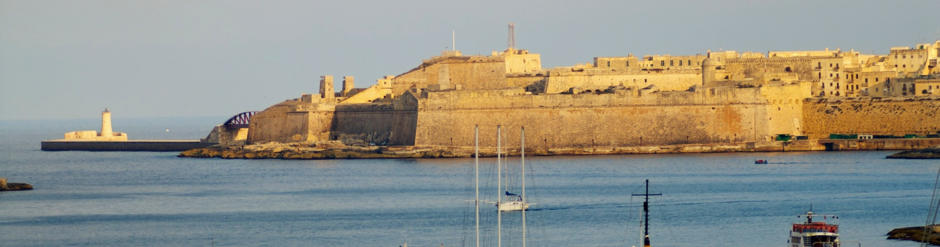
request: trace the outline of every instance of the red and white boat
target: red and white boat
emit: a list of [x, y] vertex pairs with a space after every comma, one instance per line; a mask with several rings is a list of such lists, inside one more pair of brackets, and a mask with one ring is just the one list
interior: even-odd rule
[[808, 211], [805, 215], [798, 216], [801, 218], [805, 218], [805, 222], [799, 223], [793, 223], [789, 242], [791, 247], [840, 247], [839, 235], [838, 216], [828, 215], [815, 215], [812, 211]]

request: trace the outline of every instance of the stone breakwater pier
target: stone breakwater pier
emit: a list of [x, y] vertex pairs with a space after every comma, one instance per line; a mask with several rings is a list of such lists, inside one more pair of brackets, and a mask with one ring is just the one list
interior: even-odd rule
[[[765, 53], [726, 51], [680, 56], [667, 55], [594, 57], [592, 62], [553, 68], [542, 68], [539, 54], [512, 47], [488, 55], [465, 55], [453, 49], [421, 61], [416, 67], [398, 75], [380, 78], [368, 88], [355, 88], [353, 76], [342, 76], [341, 90], [335, 90], [333, 75], [320, 76], [318, 93], [303, 93], [258, 112], [244, 113], [232, 118], [243, 122], [219, 125], [205, 138], [222, 146], [188, 151], [180, 155], [187, 157], [275, 158], [438, 157], [466, 157], [466, 148], [474, 146], [472, 130], [479, 125], [481, 148], [496, 147], [496, 126], [502, 126], [504, 136], [518, 136], [520, 127], [526, 128], [526, 147], [542, 155], [656, 153], [845, 150], [905, 150], [929, 147], [940, 134], [940, 41], [908, 47], [892, 47], [887, 54], [865, 54], [852, 50], [770, 51]], [[504, 137], [504, 146], [519, 146], [519, 140]]]
[[182, 151], [197, 148], [207, 147], [216, 144], [208, 142], [205, 140], [128, 140], [127, 134], [122, 132], [116, 132], [112, 131], [111, 112], [106, 108], [101, 115], [102, 122], [100, 131], [90, 130], [73, 131], [65, 133], [63, 139], [47, 140], [41, 142], [41, 150], [46, 151]]

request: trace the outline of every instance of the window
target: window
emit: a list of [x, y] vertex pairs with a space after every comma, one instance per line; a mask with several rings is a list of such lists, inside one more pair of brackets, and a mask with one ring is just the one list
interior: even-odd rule
[[691, 60], [689, 59], [687, 62], [687, 64], [691, 66], [692, 64]]
[[875, 82], [878, 82], [879, 80], [879, 79], [877, 76], [875, 79]]
[[670, 66], [674, 66], [674, 60], [670, 60]]
[[869, 79], [867, 78], [865, 78], [865, 83], [868, 83], [869, 81]]
[[785, 67], [785, 72], [792, 72], [791, 67]]
[[683, 66], [683, 61], [681, 60], [679, 60], [679, 66]]
[[626, 63], [627, 68], [628, 67], [630, 66], [629, 61], [626, 62]]
[[661, 62], [661, 66], [665, 66], [665, 62], [663, 59]]
[[607, 67], [610, 67], [611, 66], [611, 62], [609, 61], [607, 61]]

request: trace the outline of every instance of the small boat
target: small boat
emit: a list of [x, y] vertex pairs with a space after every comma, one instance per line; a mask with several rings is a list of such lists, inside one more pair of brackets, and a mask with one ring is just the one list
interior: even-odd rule
[[528, 210], [530, 205], [524, 201], [521, 195], [516, 194], [505, 191], [505, 197], [506, 201], [503, 201], [498, 204], [498, 210], [503, 212], [512, 211], [519, 211]]
[[[789, 243], [791, 247], [840, 247], [839, 234], [839, 227], [837, 223], [838, 216], [828, 215], [814, 215], [813, 211], [809, 211], [804, 215], [800, 215], [799, 218], [805, 218], [805, 222], [795, 223], [792, 226]], [[818, 221], [821, 216], [822, 221]]]
[[758, 159], [760, 160], [756, 160], [755, 159], [754, 164], [768, 164], [768, 160]]

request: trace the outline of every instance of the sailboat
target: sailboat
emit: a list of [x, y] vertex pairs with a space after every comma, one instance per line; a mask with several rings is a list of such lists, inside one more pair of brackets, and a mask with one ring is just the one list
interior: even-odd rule
[[498, 167], [497, 169], [498, 189], [499, 193], [496, 205], [499, 212], [520, 211], [524, 211], [529, 209], [530, 205], [526, 200], [525, 187], [525, 133], [524, 126], [521, 130], [521, 185], [521, 194], [512, 193], [508, 189], [508, 181], [505, 190], [502, 185], [502, 171], [501, 136], [501, 126], [497, 126], [497, 163]]
[[[475, 219], [476, 223], [475, 246], [480, 247], [480, 213], [479, 182], [479, 126], [476, 126], [474, 132], [474, 147], [475, 198], [474, 202], [475, 206]], [[509, 205], [513, 205], [516, 203], [501, 203], [501, 196], [498, 196], [497, 207], [497, 246], [501, 246], [502, 242], [502, 213], [505, 211], [513, 211], [511, 210], [502, 210], [505, 209], [511, 209]], [[518, 211], [521, 211], [522, 221], [522, 246], [526, 247], [526, 209], [528, 209], [529, 205], [525, 200], [525, 191], [523, 186], [522, 194], [518, 197], [521, 204]], [[497, 148], [498, 158], [501, 158], [501, 140], [499, 137]], [[522, 156], [523, 169], [524, 167], [524, 129], [523, 127]], [[502, 192], [502, 186], [498, 184], [498, 189]], [[497, 126], [498, 133], [500, 133], [500, 126]], [[501, 166], [501, 161], [497, 163]]]

